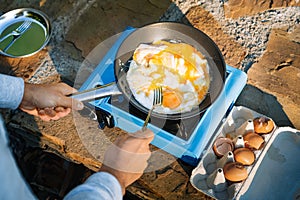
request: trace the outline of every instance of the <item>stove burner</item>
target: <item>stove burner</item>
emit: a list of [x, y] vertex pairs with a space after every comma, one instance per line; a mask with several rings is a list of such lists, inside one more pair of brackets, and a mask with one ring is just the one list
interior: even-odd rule
[[[200, 114], [202, 115], [192, 117], [190, 118], [178, 120], [169, 120], [158, 118], [151, 116], [149, 123], [150, 123], [182, 139], [187, 140], [188, 140], [199, 122], [204, 113], [204, 112]], [[109, 103], [116, 107], [117, 107], [141, 119], [141, 120], [145, 120], [147, 115], [147, 114], [139, 110], [129, 102], [121, 95], [120, 96], [116, 96], [112, 97]]]
[[[149, 123], [150, 123], [184, 140], [188, 140], [194, 131], [197, 125], [200, 121], [205, 112], [201, 112], [198, 116], [194, 116], [189, 118], [177, 120], [168, 120], [155, 117], [151, 116]], [[108, 102], [108, 103], [129, 113], [130, 114], [135, 116], [143, 120], [145, 120], [147, 116], [147, 114], [139, 110], [121, 95], [117, 96], [112, 96]], [[230, 73], [226, 72], [226, 79], [229, 74]]]

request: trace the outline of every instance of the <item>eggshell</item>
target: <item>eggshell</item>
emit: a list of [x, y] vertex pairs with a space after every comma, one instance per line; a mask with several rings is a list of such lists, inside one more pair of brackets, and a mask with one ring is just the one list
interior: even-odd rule
[[226, 179], [233, 182], [239, 182], [244, 180], [248, 177], [248, 173], [246, 169], [241, 163], [235, 162], [231, 162], [226, 164], [223, 169], [224, 173]]
[[259, 134], [266, 134], [271, 133], [274, 128], [274, 126], [275, 126], [273, 121], [269, 118], [265, 117], [261, 116], [263, 117], [258, 117], [253, 120], [254, 126], [254, 131]]
[[235, 161], [247, 166], [251, 165], [253, 164], [255, 160], [255, 156], [254, 152], [247, 148], [237, 148], [239, 149], [235, 149], [233, 153], [234, 153], [234, 155]]
[[218, 157], [221, 157], [230, 151], [233, 151], [234, 147], [233, 141], [231, 139], [223, 137], [220, 137], [215, 140], [213, 145], [213, 149], [215, 153]]
[[243, 137], [245, 143], [245, 147], [249, 147], [248, 148], [257, 150], [261, 148], [263, 146], [264, 142], [264, 138], [261, 136], [253, 132], [248, 132], [250, 133], [245, 134]]

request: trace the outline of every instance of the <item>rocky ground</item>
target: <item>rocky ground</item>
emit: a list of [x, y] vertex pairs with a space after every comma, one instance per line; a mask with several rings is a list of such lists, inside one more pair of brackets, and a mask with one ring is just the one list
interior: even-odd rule
[[[16, 1], [1, 1], [0, 10], [4, 12], [21, 7], [32, 7], [43, 11], [50, 17], [53, 29], [53, 34], [48, 46], [36, 55], [26, 58], [16, 58], [0, 57], [1, 72], [23, 77], [26, 81], [34, 83], [55, 82], [62, 80], [71, 84], [75, 81], [77, 73], [82, 63], [94, 47], [111, 36], [120, 32], [128, 25], [138, 27], [148, 23], [159, 21], [177, 21], [191, 25], [203, 31], [214, 40], [220, 49], [227, 64], [245, 71], [248, 76], [248, 82], [237, 101], [236, 105], [243, 105], [273, 118], [278, 126], [290, 126], [300, 129], [300, 24], [300, 4], [298, 0], [260, 0], [256, 1], [246, 0], [241, 1], [229, 0], [176, 0], [172, 1], [146, 0], [120, 0], [116, 1], [102, 0], [58, 1], [36, 0]], [[28, 173], [28, 178], [37, 191], [46, 191], [40, 197], [46, 199], [47, 194], [52, 194], [59, 199], [70, 188], [80, 182], [89, 174], [98, 169], [101, 164], [89, 154], [78, 138], [77, 131], [71, 116], [56, 122], [45, 123], [19, 112], [6, 112], [5, 115], [10, 131], [14, 137], [17, 155], [22, 158], [22, 149], [32, 153], [32, 147], [56, 154], [71, 162], [63, 160], [58, 161], [37, 151], [32, 154], [25, 154], [27, 160], [20, 159], [21, 164], [25, 170], [26, 165], [32, 161], [45, 165], [50, 160], [55, 160], [49, 169], [57, 168], [57, 170], [40, 171], [34, 174]], [[146, 173], [142, 178], [129, 188], [127, 198], [156, 199], [204, 199], [208, 198], [193, 188], [189, 183], [189, 177], [192, 167], [177, 161], [164, 169], [151, 173]], [[60, 174], [60, 177], [69, 177], [64, 184], [54, 183], [50, 186], [45, 184], [45, 180], [52, 174]], [[86, 121], [86, 126], [81, 128], [94, 132], [99, 131], [96, 124], [85, 119], [81, 119]], [[75, 173], [66, 174], [66, 161], [76, 174], [81, 170], [81, 175], [75, 179], [69, 178]], [[123, 131], [116, 128], [103, 130], [112, 137], [119, 134]], [[23, 140], [28, 143], [24, 149]], [[78, 166], [72, 163], [84, 164]]]
[[226, 63], [247, 72], [248, 76], [248, 84], [245, 88], [237, 103], [242, 104], [273, 117], [277, 122], [281, 126], [287, 125], [299, 128], [300, 124], [299, 119], [297, 115], [299, 102], [299, 52], [296, 47], [299, 47], [299, 2], [293, 1], [289, 2], [283, 1], [249, 1], [221, 1], [217, 3], [213, 1], [196, 1], [190, 2], [182, 1], [178, 1], [177, 4], [180, 10], [186, 11], [184, 16], [183, 14], [172, 15], [173, 11], [166, 13], [163, 19], [172, 20], [187, 20], [194, 26], [202, 30], [212, 38], [217, 44], [221, 50], [225, 58]]

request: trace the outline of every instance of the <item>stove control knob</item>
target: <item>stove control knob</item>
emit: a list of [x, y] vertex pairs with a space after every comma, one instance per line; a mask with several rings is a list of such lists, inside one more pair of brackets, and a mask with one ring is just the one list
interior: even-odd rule
[[106, 126], [104, 121], [103, 120], [99, 120], [98, 118], [98, 127], [103, 130], [105, 127]]
[[103, 129], [107, 126], [109, 128], [113, 128], [115, 125], [113, 116], [108, 112], [101, 109], [96, 111], [97, 113], [99, 126], [102, 130]]

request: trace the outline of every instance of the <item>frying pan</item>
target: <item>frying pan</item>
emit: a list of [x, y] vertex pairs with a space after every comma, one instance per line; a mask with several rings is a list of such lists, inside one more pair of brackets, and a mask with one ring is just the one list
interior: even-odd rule
[[157, 40], [173, 40], [186, 43], [191, 45], [204, 55], [208, 62], [210, 78], [210, 85], [209, 90], [204, 99], [199, 105], [188, 112], [169, 114], [164, 114], [153, 111], [152, 116], [159, 118], [173, 120], [184, 119], [198, 115], [207, 109], [218, 97], [222, 91], [225, 79], [226, 66], [222, 55], [216, 44], [203, 32], [191, 26], [174, 22], [159, 22], [157, 23], [149, 24], [135, 30], [122, 42], [117, 52], [114, 67], [114, 71], [116, 83], [111, 83], [106, 86], [103, 86], [97, 89], [92, 89], [93, 95], [92, 98], [83, 98], [79, 96], [86, 96], [79, 92], [79, 94], [75, 94], [71, 97], [81, 100], [89, 100], [110, 95], [123, 94], [126, 99], [135, 107], [142, 112], [148, 113], [149, 109], [145, 107], [135, 99], [127, 83], [126, 74], [129, 68], [129, 63], [136, 48], [142, 43], [151, 43]]

